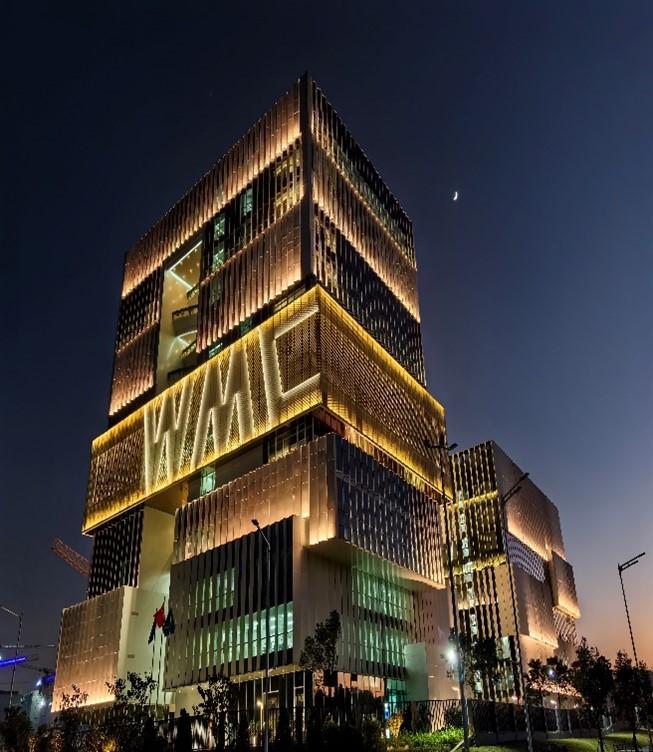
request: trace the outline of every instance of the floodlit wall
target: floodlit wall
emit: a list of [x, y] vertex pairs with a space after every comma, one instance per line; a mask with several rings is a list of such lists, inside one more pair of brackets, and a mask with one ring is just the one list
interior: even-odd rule
[[427, 483], [439, 483], [432, 456], [425, 447], [424, 438], [433, 441], [444, 431], [444, 411], [425, 389], [380, 347], [350, 315], [319, 287], [312, 289], [112, 428], [93, 442], [84, 527], [87, 531], [189, 475], [200, 467], [225, 456], [312, 408], [323, 406]]
[[116, 677], [126, 678], [127, 672], [152, 673], [156, 677], [161, 674], [162, 638], [159, 633], [156, 641], [147, 645], [154, 613], [163, 603], [162, 594], [124, 586], [65, 609], [62, 616], [53, 703], [53, 713], [61, 709], [62, 694], [73, 694], [73, 683], [88, 696], [87, 705], [95, 705], [111, 702], [114, 698], [107, 685], [115, 682]]

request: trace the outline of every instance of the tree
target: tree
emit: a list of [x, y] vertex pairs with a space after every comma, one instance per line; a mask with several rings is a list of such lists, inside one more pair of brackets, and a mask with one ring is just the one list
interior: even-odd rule
[[228, 712], [234, 709], [236, 701], [235, 688], [232, 682], [223, 675], [214, 674], [209, 680], [206, 686], [198, 685], [197, 689], [203, 701], [193, 707], [195, 714], [202, 717], [211, 730], [217, 750], [225, 750], [228, 717]]
[[331, 678], [336, 671], [337, 663], [337, 643], [342, 631], [339, 611], [332, 610], [325, 621], [316, 623], [314, 635], [306, 637], [299, 663], [300, 667], [312, 672], [316, 688], [321, 688], [325, 683], [325, 676], [329, 677], [329, 686], [331, 686]]
[[192, 752], [192, 730], [190, 717], [185, 708], [182, 708], [177, 723], [177, 732], [174, 744], [174, 752]]
[[34, 752], [51, 752], [54, 745], [54, 738], [56, 735], [56, 729], [53, 729], [45, 725], [40, 725], [33, 738], [32, 747], [29, 748]]
[[555, 692], [558, 696], [558, 705], [561, 705], [561, 695], [568, 694], [573, 691], [570, 681], [571, 674], [570, 667], [558, 657], [549, 657], [547, 660], [547, 676], [550, 683], [550, 692]]
[[238, 723], [235, 743], [234, 752], [250, 752], [251, 748], [250, 739], [251, 734], [250, 723], [245, 712], [241, 712]]
[[[146, 724], [151, 714], [151, 697], [157, 686], [157, 681], [148, 674], [140, 675], [134, 672], [127, 672], [127, 679], [117, 678], [113, 684], [107, 683], [108, 690], [115, 696], [113, 706], [104, 723], [104, 730], [108, 738], [115, 740], [118, 749], [122, 752], [141, 752], [143, 747], [143, 741], [146, 736]], [[151, 730], [147, 735], [148, 740], [151, 735]]]
[[557, 657], [551, 656], [544, 663], [538, 659], [533, 659], [528, 663], [529, 669], [526, 678], [526, 690], [534, 703], [544, 707], [544, 695], [556, 693], [560, 695], [569, 692], [570, 688], [569, 680], [570, 676], [569, 667]]
[[636, 732], [638, 727], [639, 712], [648, 713], [652, 692], [650, 678], [645, 664], [633, 665], [632, 661], [625, 652], [618, 651], [614, 668], [614, 684], [613, 699], [616, 711], [619, 717], [628, 723], [632, 734], [634, 749], [638, 748]]
[[604, 751], [604, 744], [602, 728], [602, 717], [608, 712], [608, 703], [614, 684], [610, 661], [605, 656], [601, 655], [596, 647], [589, 646], [584, 637], [576, 650], [576, 659], [572, 665], [569, 675], [570, 683], [579, 694], [585, 711], [598, 733], [600, 750]]
[[8, 752], [28, 752], [28, 748], [31, 729], [29, 719], [25, 712], [19, 707], [14, 706], [6, 708], [5, 713], [5, 720], [0, 723], [0, 737], [3, 741]]
[[293, 743], [292, 730], [289, 713], [286, 708], [281, 708], [279, 713], [274, 744], [274, 752], [290, 752], [293, 748]]
[[[465, 680], [473, 693], [477, 693], [477, 682], [480, 678], [484, 690], [489, 689], [491, 700], [496, 698], [496, 681], [498, 677], [499, 660], [496, 641], [489, 637], [473, 639], [465, 633], [461, 632], [458, 639], [460, 654], [455, 660], [462, 660]], [[452, 629], [449, 636], [449, 641], [455, 652], [456, 646], [456, 632]]]
[[89, 695], [81, 690], [78, 686], [73, 684], [71, 694], [62, 693], [61, 702], [61, 710], [56, 720], [57, 735], [60, 741], [61, 752], [75, 752], [84, 748], [84, 742], [82, 730], [82, 712], [81, 708], [85, 705]]
[[528, 672], [525, 678], [525, 683], [530, 702], [535, 705], [539, 704], [540, 708], [544, 706], [544, 692], [547, 685], [547, 681], [546, 666], [538, 659], [531, 659], [528, 664]]
[[379, 720], [373, 716], [367, 716], [363, 719], [361, 729], [364, 752], [385, 752], [386, 746], [383, 736], [383, 727]]

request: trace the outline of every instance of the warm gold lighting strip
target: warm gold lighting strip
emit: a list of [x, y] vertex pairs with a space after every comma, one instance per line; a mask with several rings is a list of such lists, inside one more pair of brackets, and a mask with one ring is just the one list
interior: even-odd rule
[[250, 181], [268, 165], [275, 161], [300, 135], [299, 112], [299, 83], [296, 83], [184, 196], [140, 240], [127, 254], [122, 294], [123, 298], [154, 270], [230, 200], [247, 186]]
[[316, 147], [313, 158], [313, 173], [312, 184], [314, 201], [338, 228], [350, 244], [354, 246], [369, 265], [411, 314], [419, 322], [419, 310], [416, 268], [398, 248], [366, 204], [362, 202], [332, 162], [320, 148]]
[[435, 467], [423, 439], [435, 440], [443, 431], [444, 411], [437, 401], [320, 287], [315, 287], [95, 440], [93, 444], [84, 530], [88, 531], [113, 516], [195, 472], [198, 468], [226, 455], [320, 404], [327, 408], [429, 484], [434, 482]]
[[96, 439], [93, 443], [84, 530], [89, 529], [190, 474], [200, 467], [244, 445], [319, 403], [321, 398], [318, 371], [314, 350], [317, 339], [317, 302], [315, 294], [292, 303]]

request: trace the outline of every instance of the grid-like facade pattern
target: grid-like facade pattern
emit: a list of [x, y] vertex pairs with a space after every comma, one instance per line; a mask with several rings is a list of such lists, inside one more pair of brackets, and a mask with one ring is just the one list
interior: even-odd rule
[[221, 265], [214, 264], [215, 268], [203, 281], [200, 288], [198, 326], [198, 349], [202, 351], [219, 341], [236, 327], [246, 322], [266, 305], [279, 298], [301, 279], [300, 216], [299, 207], [296, 207], [264, 233], [242, 248]]
[[[359, 324], [319, 288], [314, 288], [147, 404], [94, 441], [89, 482], [85, 527], [91, 528], [212, 461], [279, 426], [311, 408], [322, 405], [425, 480], [434, 481], [433, 460], [425, 446], [424, 439], [434, 440], [443, 433], [444, 415], [441, 407], [414, 378], [393, 360]], [[217, 410], [212, 430], [208, 430], [209, 404]], [[151, 436], [146, 442], [148, 426]]]
[[416, 270], [413, 262], [402, 253], [393, 240], [379, 223], [373, 213], [358, 195], [330, 159], [317, 147], [313, 155], [312, 185], [314, 202], [339, 229], [350, 244], [361, 254], [368, 264], [414, 317], [418, 317]]
[[433, 543], [439, 539], [437, 502], [380, 465], [371, 457], [345, 441], [338, 440], [336, 456], [337, 536], [359, 548], [416, 573], [434, 582], [442, 582], [443, 577], [439, 547]]
[[573, 569], [569, 563], [554, 551], [549, 562], [551, 579], [553, 592], [553, 602], [555, 607], [562, 612], [573, 619], [578, 619], [580, 616]]
[[[507, 697], [518, 683], [511, 673], [511, 661], [514, 657], [514, 636], [518, 632], [527, 638], [522, 648], [524, 664], [531, 658], [546, 659], [554, 650], [566, 657], [566, 645], [576, 632], [569, 621], [579, 617], [572, 568], [565, 559], [558, 511], [549, 499], [529, 480], [521, 480], [519, 491], [511, 497], [506, 506], [507, 528], [505, 534], [514, 587], [518, 624], [515, 624], [501, 510], [501, 496], [521, 478], [522, 472], [499, 447], [491, 441], [454, 454], [453, 460], [455, 502], [447, 507], [453, 539], [455, 579], [463, 628], [473, 638], [492, 637], [501, 645], [503, 639], [510, 646], [500, 681], [500, 689]], [[479, 687], [480, 693], [490, 692], [497, 688]]]
[[100, 597], [91, 599], [66, 609], [63, 614], [58, 648], [55, 694], [53, 701], [53, 710], [57, 708], [61, 700], [60, 693], [57, 689], [70, 687], [75, 684], [88, 695], [92, 702], [106, 702], [112, 698], [105, 683], [114, 682], [118, 667], [118, 650], [122, 629], [124, 598], [124, 588], [118, 588]]
[[143, 525], [143, 508], [138, 508], [99, 528], [94, 535], [93, 552], [89, 577], [88, 596], [90, 598], [124, 585], [134, 586], [138, 585], [138, 574]]
[[339, 170], [357, 193], [374, 214], [379, 223], [406, 256], [414, 263], [415, 259], [412, 231], [412, 224], [399, 204], [353, 137], [317, 85], [313, 84], [311, 88], [312, 100], [312, 130], [316, 142], [333, 161]]
[[425, 383], [425, 375], [419, 322], [395, 296], [384, 282], [323, 212], [315, 207], [315, 250], [314, 261], [317, 278], [337, 301], [399, 362], [421, 383]]
[[201, 226], [211, 218], [281, 154], [299, 138], [299, 81], [197, 182], [197, 184], [155, 224], [127, 254], [123, 287], [123, 296], [127, 294], [167, 259], [199, 230]]
[[[406, 675], [406, 648], [433, 632], [429, 598], [443, 583], [437, 502], [441, 496], [439, 459], [426, 447], [445, 436], [443, 408], [426, 392], [411, 221], [317, 86], [305, 75], [126, 254], [109, 411], [110, 429], [93, 441], [84, 527], [96, 537], [87, 604], [64, 615], [61, 687], [76, 680], [73, 652], [81, 650], [90, 662], [94, 644], [104, 657], [99, 675], [124, 671], [144, 643], [137, 601], [149, 612], [168, 578], [168, 551], [158, 550], [154, 538], [173, 548], [169, 601], [178, 629], [167, 640], [165, 686], [174, 688], [201, 682], [216, 671], [234, 675], [261, 672], [267, 653], [278, 668], [295, 663], [306, 635], [335, 607], [342, 615], [343, 632], [338, 651], [343, 671], [368, 677], [375, 687], [383, 676], [399, 685]], [[262, 538], [250, 528], [253, 517], [261, 522], [273, 546], [271, 602], [265, 596]], [[123, 617], [106, 635], [99, 621], [106, 607]], [[109, 699], [94, 685], [93, 702]]]
[[250, 533], [252, 528], [251, 519], [258, 519], [262, 527], [273, 526], [279, 521], [293, 516], [310, 518], [311, 529], [308, 540], [314, 543], [333, 537], [335, 530], [333, 515], [329, 508], [328, 480], [324, 469], [333, 453], [324, 437], [298, 447], [286, 455], [226, 484], [179, 509], [175, 516], [175, 539], [173, 562], [178, 563], [198, 556], [208, 551], [228, 544]]
[[262, 525], [272, 525], [290, 516], [307, 519], [307, 541], [311, 546], [336, 537], [437, 585], [444, 581], [438, 541], [438, 509], [436, 500], [419, 491], [336, 434], [332, 433], [299, 446], [281, 458], [238, 478], [178, 510], [175, 519], [175, 543], [173, 562], [180, 562], [236, 540], [250, 532], [252, 518], [258, 519]]
[[[220, 212], [233, 217], [233, 211], [242, 211], [245, 196], [253, 195], [254, 179], [257, 178], [258, 215], [252, 210], [249, 216], [238, 217], [239, 223], [233, 222], [233, 235], [225, 236], [225, 244], [233, 242], [232, 251], [254, 235], [254, 221], [261, 220], [262, 225], [289, 208], [299, 189], [295, 165], [299, 135], [299, 81], [216, 164], [197, 184], [154, 225], [128, 253], [126, 259], [109, 415], [122, 415], [129, 405], [153, 389], [158, 345], [158, 319], [163, 265], [184, 245], [199, 234], [215, 231], [214, 219]], [[280, 191], [273, 197], [265, 194], [276, 181], [275, 171], [290, 159], [292, 154], [292, 190], [281, 184], [284, 178], [279, 177]], [[208, 283], [204, 308], [207, 313], [216, 302], [215, 292], [220, 282]], [[207, 262], [207, 276], [211, 274], [220, 238], [213, 235]], [[212, 326], [209, 320], [204, 327], [210, 334]], [[130, 343], [123, 341], [127, 335]], [[206, 333], [203, 342], [206, 347]]]
[[[263, 670], [268, 652], [272, 667], [291, 663], [293, 658], [293, 590], [292, 586], [293, 520], [288, 518], [263, 529], [271, 544], [271, 578], [269, 590], [266, 567], [267, 549], [260, 535], [254, 530], [243, 536], [173, 565], [171, 572], [170, 604], [175, 614], [176, 628], [168, 640], [165, 686], [180, 686], [204, 681], [215, 672], [237, 674]], [[269, 635], [265, 632], [269, 621]]]

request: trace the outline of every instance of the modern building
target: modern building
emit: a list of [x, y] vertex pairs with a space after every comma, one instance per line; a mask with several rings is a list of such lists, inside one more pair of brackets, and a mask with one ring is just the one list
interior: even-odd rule
[[50, 724], [51, 720], [51, 708], [52, 704], [55, 675], [51, 673], [45, 674], [37, 680], [35, 688], [23, 695], [21, 699], [21, 706], [27, 715], [29, 719], [32, 729], [36, 730], [41, 726]]
[[[94, 539], [87, 600], [63, 611], [54, 704], [76, 683], [94, 706], [113, 700], [107, 684], [128, 671], [151, 672], [160, 683], [156, 699], [179, 711], [197, 702], [196, 685], [221, 671], [239, 683], [242, 706], [253, 708], [260, 697], [268, 655], [272, 674], [271, 705], [311, 703], [311, 677], [297, 665], [305, 639], [333, 608], [341, 614], [342, 634], [338, 647], [338, 682], [345, 688], [387, 697], [423, 698], [435, 691], [431, 682], [448, 629], [448, 601], [441, 557], [440, 506], [443, 491], [438, 456], [428, 446], [445, 440], [444, 408], [426, 391], [411, 221], [316, 84], [306, 74], [126, 253], [107, 430], [93, 441], [83, 531]], [[162, 605], [177, 627], [166, 638], [159, 628], [148, 644], [154, 614]], [[267, 577], [265, 537], [270, 541], [271, 577]]]
[[[528, 478], [521, 480], [523, 472], [495, 442], [490, 441], [453, 454], [455, 501], [449, 507], [454, 569], [460, 628], [472, 641], [485, 637], [495, 640], [501, 661], [499, 678], [494, 687], [477, 675], [475, 693], [504, 700], [520, 695], [518, 657], [520, 648], [524, 671], [531, 659], [544, 659], [555, 655], [568, 662], [573, 658], [576, 639], [575, 623], [580, 616], [573, 571], [566, 558], [558, 510], [548, 497]], [[505, 498], [505, 527], [500, 502]], [[516, 483], [518, 491], [507, 498]]]

